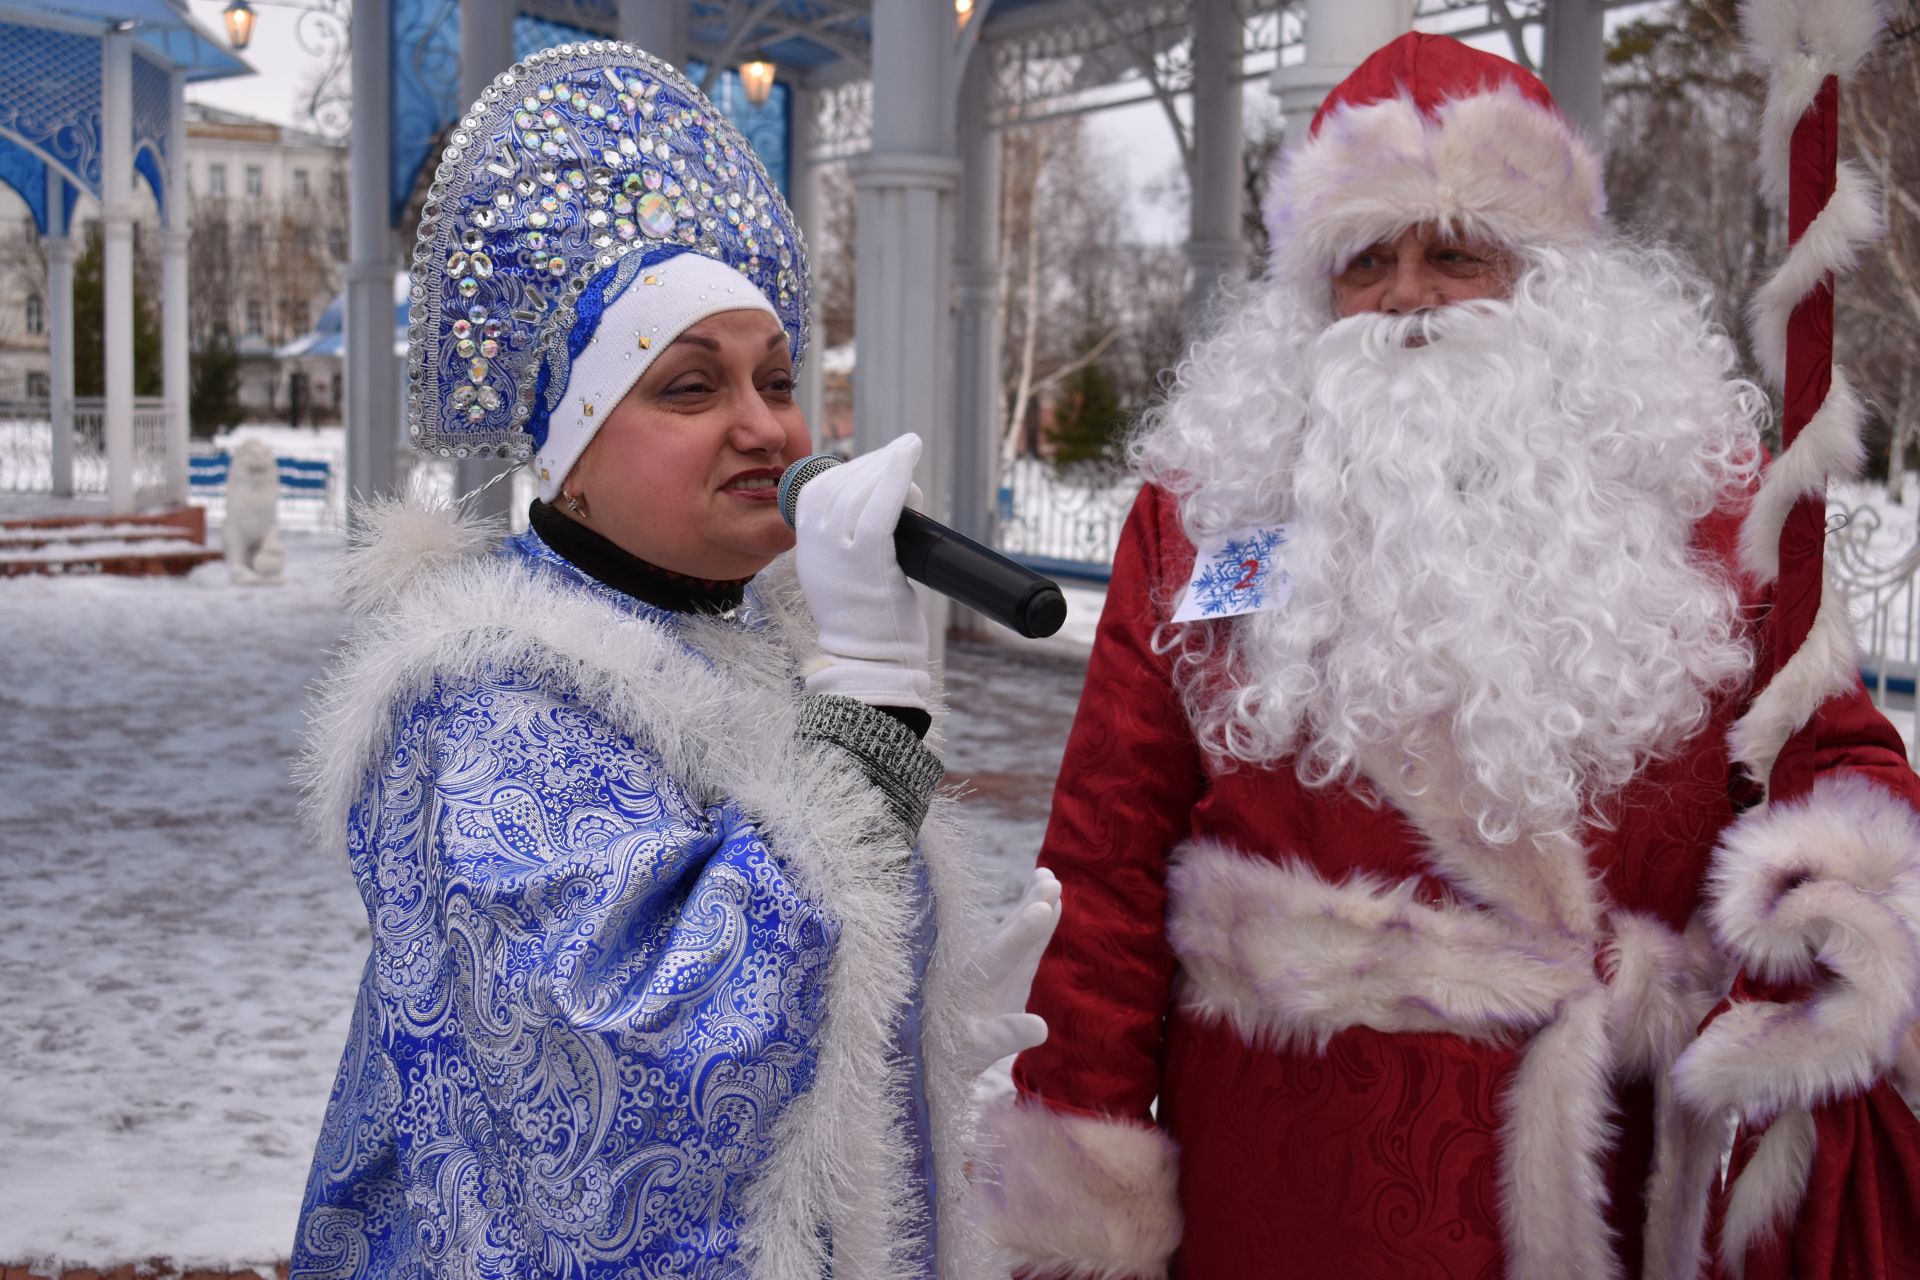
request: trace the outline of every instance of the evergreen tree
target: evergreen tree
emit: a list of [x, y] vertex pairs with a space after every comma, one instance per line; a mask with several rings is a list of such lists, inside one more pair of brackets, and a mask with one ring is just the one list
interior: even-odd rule
[[205, 348], [192, 356], [189, 421], [194, 434], [208, 436], [240, 424], [243, 418], [239, 378], [240, 358], [224, 330], [218, 330]]
[[1055, 464], [1062, 467], [1085, 462], [1108, 461], [1118, 459], [1130, 417], [1112, 378], [1097, 360], [1076, 370], [1065, 379], [1055, 403], [1055, 416], [1048, 433]]
[[[74, 266], [73, 299], [74, 375], [76, 397], [97, 397], [105, 395], [105, 361], [104, 237], [97, 222], [88, 228], [85, 246]], [[161, 336], [154, 308], [136, 287], [133, 301], [134, 395], [157, 396], [162, 395]]]

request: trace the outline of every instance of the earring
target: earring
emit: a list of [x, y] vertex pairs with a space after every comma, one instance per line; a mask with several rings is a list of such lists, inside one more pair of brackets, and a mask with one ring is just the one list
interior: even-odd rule
[[585, 509], [578, 495], [573, 493], [569, 493], [562, 495], [565, 497], [567, 510], [576, 517], [584, 517]]

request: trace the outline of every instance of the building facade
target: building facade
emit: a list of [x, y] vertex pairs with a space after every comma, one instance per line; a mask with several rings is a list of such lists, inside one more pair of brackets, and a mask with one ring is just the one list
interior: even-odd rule
[[[199, 104], [187, 105], [186, 183], [191, 205], [189, 336], [194, 353], [224, 341], [240, 356], [240, 405], [246, 421], [310, 424], [339, 421], [341, 401], [340, 362], [337, 357], [284, 355], [282, 350], [312, 330], [338, 291], [347, 250], [347, 158], [345, 145], [311, 133]], [[45, 262], [25, 203], [0, 187], [0, 402], [45, 399], [49, 391]], [[135, 292], [150, 303], [158, 297], [159, 208], [146, 184], [136, 184]], [[74, 233], [83, 251], [101, 213], [96, 202], [83, 197], [75, 208]]]

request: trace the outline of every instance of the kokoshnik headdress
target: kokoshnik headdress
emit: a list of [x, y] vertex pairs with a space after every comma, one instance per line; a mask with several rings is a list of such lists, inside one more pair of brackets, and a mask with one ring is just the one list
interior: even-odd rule
[[538, 52], [501, 74], [455, 127], [427, 195], [412, 266], [408, 335], [408, 429], [417, 449], [443, 457], [532, 459], [541, 496], [550, 501], [594, 431], [666, 344], [705, 316], [741, 308], [767, 311], [784, 327], [796, 368], [807, 346], [807, 272], [804, 247], [789, 208], [740, 132], [677, 70], [629, 44], [591, 41]]

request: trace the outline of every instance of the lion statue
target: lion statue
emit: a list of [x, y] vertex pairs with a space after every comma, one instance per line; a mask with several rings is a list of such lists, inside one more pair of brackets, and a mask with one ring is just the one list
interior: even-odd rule
[[226, 508], [222, 539], [226, 560], [233, 582], [248, 584], [279, 582], [286, 562], [278, 527], [279, 476], [277, 459], [270, 445], [251, 439], [239, 443], [232, 452], [227, 481]]

